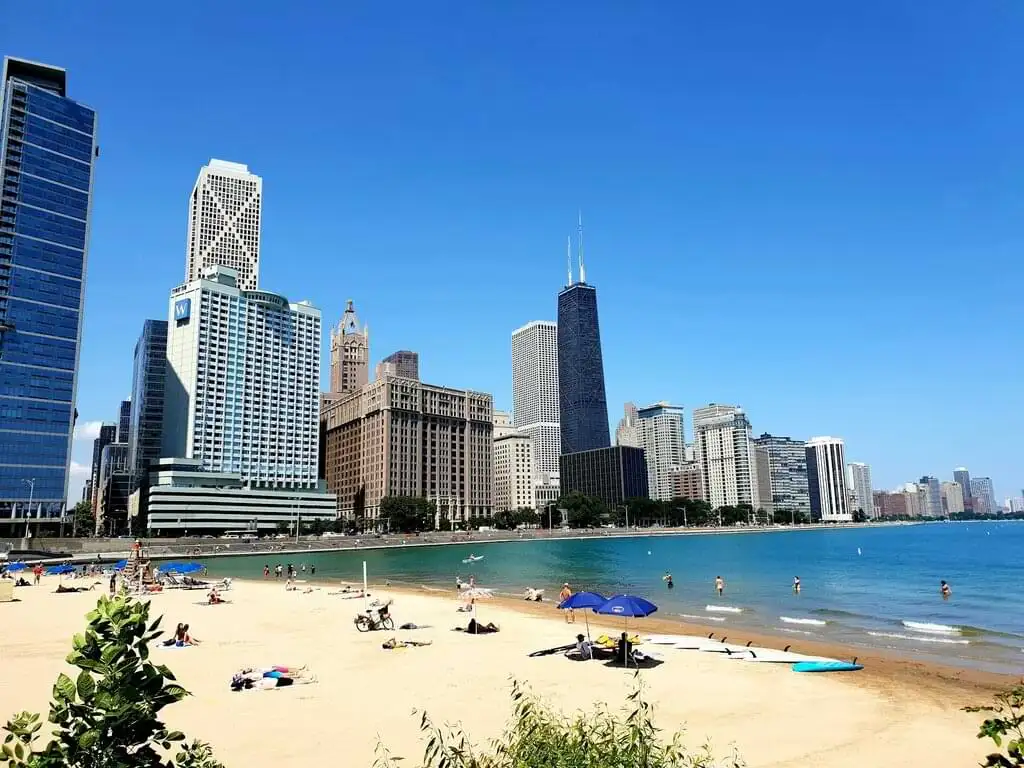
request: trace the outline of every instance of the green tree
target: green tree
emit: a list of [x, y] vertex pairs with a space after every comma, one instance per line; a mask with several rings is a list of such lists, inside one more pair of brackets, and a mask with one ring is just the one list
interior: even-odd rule
[[389, 530], [394, 533], [412, 533], [434, 529], [436, 506], [433, 502], [421, 497], [397, 496], [388, 496], [381, 500], [379, 516], [381, 521], [389, 526]]
[[516, 528], [520, 525], [530, 526], [534, 526], [538, 525], [540, 517], [534, 509], [528, 508], [520, 508], [514, 513]]
[[976, 707], [965, 707], [963, 711], [991, 713], [991, 717], [984, 720], [979, 729], [978, 738], [990, 738], [998, 748], [1003, 746], [1003, 742], [1006, 738], [1005, 754], [993, 753], [988, 756], [984, 766], [997, 766], [1001, 768], [1024, 768], [1024, 681], [1010, 689], [995, 696], [995, 705]]
[[560, 520], [560, 514], [557, 510], [563, 508], [567, 510], [568, 524], [570, 528], [582, 528], [599, 526], [608, 519], [609, 511], [603, 501], [596, 497], [588, 496], [578, 491], [574, 491], [561, 497], [556, 503], [552, 518], [553, 524], [557, 525]]
[[95, 521], [90, 502], [84, 500], [77, 503], [72, 511], [73, 529], [74, 535], [81, 537], [90, 536], [94, 533], [95, 525]]
[[[173, 762], [168, 758], [172, 748], [185, 740], [183, 733], [168, 731], [156, 715], [166, 706], [181, 700], [190, 694], [178, 684], [168, 667], [149, 662], [149, 644], [162, 634], [159, 630], [160, 618], [149, 624], [150, 603], [122, 596], [111, 599], [103, 595], [94, 610], [87, 614], [88, 626], [85, 633], [75, 635], [67, 662], [80, 670], [75, 680], [61, 672], [54, 685], [45, 745], [38, 743], [42, 726], [39, 715], [23, 712], [4, 726], [5, 737], [0, 758], [10, 768], [171, 768]], [[177, 749], [176, 764], [193, 768], [222, 768], [205, 744], [195, 742]]]
[[865, 523], [868, 519], [867, 515], [863, 509], [859, 508], [853, 512], [852, 516], [853, 522], [858, 523]]

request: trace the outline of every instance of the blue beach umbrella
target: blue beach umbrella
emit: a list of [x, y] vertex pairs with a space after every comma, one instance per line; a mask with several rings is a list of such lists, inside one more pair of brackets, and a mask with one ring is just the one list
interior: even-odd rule
[[126, 567], [127, 563], [127, 559], [123, 559], [118, 561], [112, 566], [115, 571], [121, 571]]
[[[571, 609], [578, 610], [595, 609], [603, 605], [607, 602], [607, 598], [595, 592], [582, 591], [573, 594], [558, 605], [558, 609], [565, 610]], [[589, 639], [589, 620], [587, 612], [584, 613], [588, 639]]]
[[161, 572], [168, 573], [174, 573], [183, 575], [197, 572], [205, 569], [201, 564], [193, 562], [171, 562], [160, 567]]
[[[628, 632], [628, 617], [645, 617], [652, 614], [658, 610], [656, 605], [642, 597], [620, 594], [610, 598], [602, 605], [593, 609], [597, 614], [620, 616], [624, 618], [624, 630]], [[624, 654], [624, 666], [629, 662]]]
[[46, 573], [49, 575], [62, 575], [75, 572], [74, 566], [67, 564], [53, 566], [47, 569]]
[[16, 562], [7, 566], [7, 571], [11, 573], [19, 572], [28, 568], [28, 565], [22, 562]]

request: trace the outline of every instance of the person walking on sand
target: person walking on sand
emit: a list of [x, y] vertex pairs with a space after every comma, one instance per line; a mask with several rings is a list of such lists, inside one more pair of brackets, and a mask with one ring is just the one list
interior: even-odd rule
[[[564, 583], [559, 595], [559, 603], [563, 602], [571, 597], [573, 593], [568, 583]], [[574, 623], [575, 619], [574, 610], [570, 608], [565, 613], [565, 617], [566, 623]]]
[[946, 600], [951, 596], [951, 588], [945, 580], [940, 580], [940, 592], [943, 599]]
[[722, 577], [720, 575], [715, 577], [715, 588], [719, 596], [723, 596], [724, 592], [725, 583]]

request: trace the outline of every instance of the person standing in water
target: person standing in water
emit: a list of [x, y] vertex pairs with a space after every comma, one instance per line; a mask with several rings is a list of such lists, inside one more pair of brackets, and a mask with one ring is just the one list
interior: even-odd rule
[[944, 600], [948, 599], [951, 595], [951, 588], [945, 580], [940, 580], [940, 591], [941, 595]]
[[674, 587], [673, 578], [670, 572], [666, 571], [665, 575], [663, 577], [663, 581], [665, 581], [668, 589], [672, 589]]
[[723, 596], [724, 592], [725, 583], [722, 577], [720, 576], [716, 576], [715, 583], [715, 588], [719, 596]]
[[[573, 593], [568, 583], [564, 583], [559, 595], [559, 603], [563, 602], [571, 597]], [[574, 623], [575, 619], [574, 610], [571, 608], [565, 611], [565, 617], [566, 623]]]
[[793, 583], [793, 590], [795, 594], [799, 594], [801, 590], [801, 581], [799, 576], [795, 576]]

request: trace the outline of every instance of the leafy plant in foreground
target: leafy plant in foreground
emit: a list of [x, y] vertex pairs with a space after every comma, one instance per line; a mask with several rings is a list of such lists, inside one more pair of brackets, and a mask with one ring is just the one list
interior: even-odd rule
[[[629, 705], [624, 713], [614, 713], [602, 706], [570, 718], [561, 715], [542, 702], [517, 682], [513, 682], [514, 715], [503, 735], [486, 750], [477, 750], [461, 730], [449, 726], [439, 727], [423, 713], [420, 728], [428, 740], [421, 768], [742, 768], [743, 764], [735, 754], [723, 762], [717, 762], [706, 744], [696, 752], [688, 752], [683, 745], [680, 731], [664, 742], [652, 720], [652, 707], [643, 697], [643, 686], [638, 674], [635, 689], [628, 698]], [[397, 768], [396, 760], [383, 745], [378, 745], [378, 757], [374, 768]]]
[[963, 711], [992, 713], [994, 715], [984, 720], [979, 729], [978, 738], [990, 738], [998, 747], [1002, 747], [1004, 737], [1008, 737], [1006, 748], [1006, 755], [999, 753], [990, 754], [983, 766], [996, 766], [1000, 768], [1024, 768], [1024, 681], [1010, 689], [996, 696], [994, 705], [978, 707], [965, 707]]
[[174, 763], [166, 758], [172, 748], [185, 740], [182, 733], [169, 731], [157, 717], [161, 709], [188, 696], [167, 667], [149, 662], [149, 644], [160, 635], [160, 618], [149, 624], [150, 604], [121, 596], [111, 599], [103, 595], [94, 610], [87, 614], [88, 626], [85, 633], [75, 635], [67, 662], [81, 670], [74, 680], [62, 672], [54, 685], [48, 720], [52, 727], [52, 738], [42, 746], [37, 745], [43, 725], [40, 715], [24, 712], [6, 723], [0, 763], [12, 768], [169, 768], [176, 762], [179, 768], [222, 768], [205, 744], [197, 742], [179, 748]]

